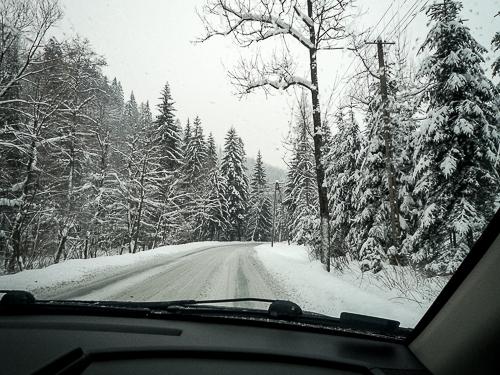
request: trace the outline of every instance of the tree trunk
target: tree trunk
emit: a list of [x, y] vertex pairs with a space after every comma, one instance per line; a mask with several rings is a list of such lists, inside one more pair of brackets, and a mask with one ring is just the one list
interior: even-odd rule
[[[72, 124], [70, 130], [70, 135], [69, 164], [68, 187], [67, 199], [66, 206], [67, 214], [72, 216], [73, 212], [73, 196], [75, 169], [75, 157], [76, 155], [74, 141], [77, 123], [77, 115], [76, 111], [73, 111], [72, 116]], [[73, 221], [69, 227], [65, 223], [61, 232], [61, 240], [58, 247], [55, 257], [55, 263], [59, 262], [62, 254], [64, 253], [68, 234], [70, 229], [74, 223]]]
[[[20, 259], [22, 251], [21, 248], [21, 233], [23, 229], [23, 224], [25, 217], [24, 213], [28, 211], [31, 206], [31, 202], [27, 200], [30, 187], [33, 182], [34, 169], [36, 168], [36, 159], [37, 149], [35, 141], [33, 140], [30, 147], [31, 152], [30, 155], [26, 170], [26, 177], [22, 189], [21, 203], [13, 225], [10, 238], [7, 245], [7, 249], [11, 252], [7, 270], [9, 272], [15, 272], [16, 266], [20, 272], [22, 270], [22, 266]], [[34, 127], [36, 130], [36, 122]]]
[[7, 245], [7, 249], [11, 252], [7, 267], [7, 271], [10, 273], [16, 272], [16, 266], [19, 271], [22, 271], [22, 268], [20, 260], [20, 230], [21, 224], [17, 225], [17, 221], [10, 238], [11, 239], [10, 244]]
[[144, 186], [144, 180], [146, 169], [147, 161], [146, 163], [147, 158], [147, 154], [144, 158], [142, 168], [142, 172], [140, 181], [141, 191], [140, 200], [138, 208], [136, 223], [135, 229], [135, 233], [133, 234], [134, 238], [133, 253], [136, 253], [137, 249], [137, 243], [139, 238], [140, 228], [142, 217], [142, 213], [145, 195]]
[[[312, 108], [313, 112], [314, 147], [314, 151], [316, 170], [316, 175], [318, 194], [319, 199], [320, 217], [321, 249], [321, 260], [326, 266], [326, 270], [330, 272], [330, 258], [329, 233], [329, 222], [328, 199], [327, 188], [325, 184], [325, 168], [323, 164], [323, 157], [322, 153], [323, 143], [323, 139], [321, 129], [321, 116], [319, 98], [319, 92], [317, 66], [317, 52], [316, 48], [309, 49], [311, 83], [313, 86], [311, 93]], [[316, 45], [316, 38], [314, 25], [309, 27], [310, 35], [310, 39], [313, 45]], [[313, 18], [312, 0], [307, 0], [308, 16]]]
[[88, 233], [87, 233], [85, 238], [84, 253], [84, 258], [87, 259], [88, 257], [88, 241], [89, 243]]
[[[105, 214], [103, 206], [102, 199], [99, 199], [96, 209], [95, 215], [92, 220], [90, 229], [94, 235], [95, 241], [91, 241], [90, 248], [85, 254], [92, 253], [94, 245], [96, 246], [95, 252], [101, 247], [101, 227], [105, 217]], [[98, 190], [101, 191], [104, 186], [105, 179], [107, 174], [109, 151], [109, 139], [110, 133], [108, 129], [103, 140], [99, 137], [101, 136], [97, 135], [97, 139], [100, 146], [101, 151], [100, 164], [100, 177], [97, 183]], [[87, 255], [84, 256], [87, 258]]]
[[59, 263], [61, 256], [65, 248], [65, 244], [67, 239], [67, 235], [68, 233], [67, 228], [63, 228], [63, 229], [61, 232], [61, 238], [55, 257], [54, 263]]
[[153, 237], [152, 248], [155, 248], [157, 245], [157, 238], [158, 240], [159, 233], [161, 226], [161, 221], [162, 216], [160, 214], [160, 216], [158, 219], [157, 225], [155, 229], [155, 232]]

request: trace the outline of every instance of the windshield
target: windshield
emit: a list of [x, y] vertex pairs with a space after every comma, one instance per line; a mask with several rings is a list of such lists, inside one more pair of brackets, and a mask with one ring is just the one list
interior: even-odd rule
[[[346, 312], [400, 321], [402, 327], [413, 328], [455, 272], [497, 210], [500, 202], [500, 93], [500, 10], [495, 0], [476, 1], [260, 0], [149, 1], [95, 0], [2, 0], [0, 6], [0, 289], [28, 290], [40, 300], [155, 301], [255, 298], [294, 301], [302, 310], [337, 317]], [[230, 307], [268, 308], [259, 301], [225, 302]]]

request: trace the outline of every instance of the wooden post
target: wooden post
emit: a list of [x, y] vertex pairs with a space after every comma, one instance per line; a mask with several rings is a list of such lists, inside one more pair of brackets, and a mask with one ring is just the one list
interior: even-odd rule
[[273, 248], [274, 244], [275, 228], [276, 207], [276, 195], [277, 191], [279, 188], [279, 183], [280, 182], [276, 181], [275, 185], [274, 194], [273, 211], [272, 230], [271, 245]]

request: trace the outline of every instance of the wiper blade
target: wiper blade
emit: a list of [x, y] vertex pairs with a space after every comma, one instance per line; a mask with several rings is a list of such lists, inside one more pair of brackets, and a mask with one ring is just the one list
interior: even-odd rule
[[[175, 313], [191, 311], [194, 312], [210, 312], [217, 313], [228, 312], [263, 313], [273, 318], [284, 319], [295, 319], [303, 314], [300, 306], [290, 301], [247, 297], [249, 298], [216, 299], [208, 300], [180, 300], [153, 302], [111, 301], [48, 300], [36, 300], [34, 296], [29, 292], [20, 290], [0, 290], [0, 294], [5, 293], [0, 301], [0, 305], [13, 305], [44, 304], [64, 306], [106, 308], [119, 308], [148, 310], [152, 312], [162, 312]], [[236, 303], [238, 302], [257, 302], [268, 303], [269, 307], [267, 310], [213, 306], [222, 303]]]
[[[125, 306], [138, 306], [156, 310], [176, 312], [189, 310], [211, 312], [233, 311], [237, 310], [249, 312], [250, 311], [256, 312], [257, 311], [264, 312], [273, 318], [288, 319], [297, 318], [303, 314], [302, 309], [296, 304], [290, 301], [258, 298], [247, 298], [216, 299], [210, 300], [183, 300], [160, 302], [133, 302], [125, 303]], [[237, 308], [225, 306], [221, 307], [213, 306], [222, 303], [237, 303], [239, 302], [260, 302], [269, 304], [267, 311], [265, 310], [242, 308]], [[120, 305], [124, 303], [119, 302]]]
[[271, 299], [256, 298], [247, 298], [239, 298], [223, 299], [201, 300], [192, 300], [194, 299], [186, 300], [175, 300], [171, 301], [151, 302], [129, 302], [135, 304], [139, 304], [144, 307], [155, 308], [164, 308], [174, 306], [183, 306], [183, 307], [199, 305], [210, 305], [224, 303], [247, 302], [254, 302], [271, 303], [275, 301]]
[[[339, 318], [312, 312], [304, 311], [296, 304], [290, 301], [258, 298], [243, 298], [200, 300], [180, 300], [153, 302], [112, 301], [47, 300], [38, 300], [29, 292], [18, 290], [0, 290], [0, 294], [5, 294], [0, 301], [0, 308], [13, 306], [40, 308], [51, 313], [60, 313], [78, 311], [85, 313], [110, 315], [123, 314], [135, 316], [166, 318], [170, 316], [189, 317], [216, 317], [246, 319], [257, 319], [274, 320], [289, 323], [320, 327], [388, 336], [405, 336], [412, 330], [405, 328], [401, 328], [399, 321], [352, 313], [342, 312]], [[269, 304], [268, 309], [241, 308], [226, 306], [215, 306], [222, 303], [237, 303], [240, 302], [260, 302]]]
[[215, 308], [212, 305], [223, 303], [252, 302], [260, 302], [269, 304], [268, 313], [273, 317], [277, 317], [288, 318], [297, 317], [302, 315], [302, 309], [296, 304], [290, 301], [256, 298], [249, 297], [249, 298], [216, 299], [210, 300], [184, 300], [161, 302], [150, 302], [140, 303], [140, 306], [155, 309], [161, 309], [179, 307], [194, 307], [199, 306], [207, 308]]

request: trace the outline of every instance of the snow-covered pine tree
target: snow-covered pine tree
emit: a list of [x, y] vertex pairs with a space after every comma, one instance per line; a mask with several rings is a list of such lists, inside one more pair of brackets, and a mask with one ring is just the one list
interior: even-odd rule
[[310, 246], [317, 257], [321, 259], [322, 254], [318, 250], [320, 238], [319, 231], [318, 191], [316, 186], [315, 165], [312, 139], [310, 134], [312, 127], [308, 113], [308, 108], [303, 99], [300, 106], [295, 131], [295, 138], [293, 141], [293, 155], [290, 163], [285, 190], [285, 203], [288, 209], [288, 219], [290, 236], [293, 241], [302, 244], [306, 244]]
[[218, 158], [217, 149], [214, 138], [212, 134], [213, 133], [209, 133], [207, 140], [206, 147], [207, 156], [206, 157], [206, 161], [205, 165], [206, 171], [212, 171], [212, 170], [217, 168], [218, 166]]
[[204, 216], [206, 192], [204, 190], [208, 178], [208, 174], [206, 169], [207, 149], [200, 118], [197, 116], [194, 121], [192, 129], [189, 133], [185, 132], [185, 138], [187, 142], [184, 153], [183, 165], [181, 170], [182, 174], [182, 182], [185, 195], [182, 204], [183, 208], [184, 222], [183, 240], [187, 241], [200, 240], [201, 232], [200, 232]]
[[124, 95], [121, 83], [115, 78], [114, 78], [111, 83], [109, 91], [110, 100], [110, 104], [108, 116], [110, 117], [110, 126], [111, 130], [110, 139], [114, 151], [110, 156], [112, 164], [116, 166], [123, 164], [123, 159], [120, 154], [126, 151], [125, 136], [122, 124], [122, 118], [125, 104]]
[[188, 117], [184, 131], [182, 142], [182, 149], [183, 155], [185, 158], [186, 151], [190, 141], [192, 132], [191, 126], [189, 118]]
[[224, 234], [228, 227], [228, 219], [229, 215], [228, 208], [228, 203], [225, 195], [227, 191], [227, 185], [225, 180], [221, 174], [218, 164], [218, 159], [216, 145], [212, 134], [210, 132], [206, 144], [206, 157], [205, 159], [202, 186], [197, 188], [193, 195], [196, 211], [194, 215], [195, 219], [194, 224], [195, 232], [199, 240], [218, 240], [223, 238]]
[[168, 81], [162, 90], [160, 99], [161, 101], [157, 108], [159, 112], [154, 123], [154, 144], [159, 145], [159, 161], [161, 168], [162, 180], [169, 182], [162, 185], [162, 189], [158, 193], [159, 195], [158, 200], [162, 201], [163, 212], [159, 215], [155, 237], [159, 243], [169, 243], [177, 241], [176, 235], [183, 224], [183, 214], [180, 209], [184, 197], [182, 182], [180, 174], [182, 165], [182, 143], [179, 123], [175, 118], [174, 111], [175, 113], [174, 103]]
[[206, 240], [219, 240], [224, 238], [230, 225], [228, 221], [230, 216], [229, 211], [228, 201], [226, 196], [228, 189], [226, 181], [217, 166], [208, 172], [208, 178], [204, 188], [202, 213], [199, 217], [199, 224], [200, 238]]
[[[353, 218], [351, 236], [357, 250], [356, 256], [361, 260], [361, 269], [378, 271], [382, 266], [382, 259], [394, 265], [404, 265], [407, 261], [407, 246], [401, 246], [410, 230], [414, 228], [416, 205], [412, 195], [413, 183], [412, 172], [413, 168], [412, 147], [412, 136], [415, 126], [414, 116], [419, 103], [415, 93], [416, 89], [411, 69], [408, 68], [404, 45], [398, 43], [390, 63], [390, 68], [386, 68], [388, 99], [385, 105], [382, 100], [378, 82], [368, 85], [369, 101], [366, 105], [365, 129], [357, 164], [359, 176], [354, 195], [356, 214]], [[389, 116], [389, 126], [394, 182], [398, 193], [396, 203], [396, 213], [401, 231], [398, 239], [394, 239], [391, 226], [386, 155], [385, 129], [383, 104]]]
[[[333, 138], [331, 129], [329, 121], [325, 119], [322, 123], [321, 131], [323, 140], [322, 153], [324, 160], [327, 160], [327, 155], [330, 153], [332, 145]], [[326, 178], [326, 163], [328, 162], [325, 162], [325, 180]], [[331, 200], [330, 198], [329, 201]]]
[[418, 214], [422, 204], [414, 196], [413, 191], [415, 186], [413, 177], [414, 163], [413, 157], [415, 145], [413, 141], [417, 125], [417, 118], [426, 117], [421, 105], [422, 95], [417, 93], [421, 92], [426, 83], [420, 82], [416, 77], [415, 71], [409, 63], [404, 43], [400, 41], [395, 46], [394, 61], [393, 68], [388, 71], [390, 93], [390, 112], [393, 125], [392, 130], [393, 160], [398, 191], [399, 217], [401, 231], [400, 246], [395, 249], [398, 256], [397, 261], [405, 263], [413, 251], [411, 237], [416, 228], [418, 220]]
[[225, 138], [224, 150], [221, 165], [221, 173], [226, 182], [227, 186], [225, 195], [228, 203], [228, 211], [229, 215], [228, 219], [229, 225], [226, 236], [231, 240], [241, 240], [244, 235], [244, 219], [246, 215], [248, 195], [248, 180], [246, 175], [245, 156], [242, 139], [237, 135], [235, 128], [231, 126]]
[[500, 182], [495, 166], [499, 144], [499, 130], [495, 122], [498, 109], [494, 103], [495, 89], [490, 80], [486, 78], [482, 66], [485, 49], [478, 44], [460, 18], [461, 2], [447, 0], [429, 6], [427, 14], [430, 19], [431, 28], [422, 46], [430, 54], [422, 63], [420, 74], [429, 80], [427, 119], [420, 124], [416, 141], [415, 163], [416, 193], [424, 204], [419, 220], [419, 225], [413, 237], [414, 245], [418, 250], [412, 260], [433, 273], [448, 274], [455, 271], [493, 214], [495, 197], [498, 193]]
[[[491, 43], [493, 48], [493, 51], [500, 53], [500, 31], [496, 32], [493, 38]], [[500, 56], [497, 56], [492, 64], [493, 76], [500, 75]], [[499, 17], [499, 14], [495, 15]]]
[[[124, 112], [122, 120], [122, 126], [125, 132], [128, 143], [134, 139], [137, 135], [139, 128], [139, 110], [137, 102], [134, 94], [132, 90], [129, 100], [125, 104], [124, 108]], [[127, 146], [130, 147], [130, 145]]]
[[182, 223], [179, 227], [177, 238], [181, 242], [185, 242], [191, 240], [197, 240], [193, 234], [195, 232], [196, 220], [193, 216], [196, 208], [199, 204], [199, 202], [195, 202], [194, 198], [200, 199], [200, 195], [192, 195], [193, 186], [191, 180], [191, 174], [189, 171], [190, 168], [188, 160], [189, 156], [188, 154], [192, 139], [193, 131], [189, 117], [186, 122], [186, 126], [181, 130], [182, 136], [181, 148], [182, 154], [182, 165], [177, 177], [179, 180], [179, 186], [178, 190], [182, 193], [182, 195], [178, 202], [180, 214], [183, 218]]
[[355, 203], [353, 195], [358, 177], [357, 160], [361, 146], [361, 137], [359, 127], [354, 115], [354, 112], [351, 106], [346, 113], [340, 108], [335, 118], [335, 122], [337, 126], [337, 131], [333, 137], [330, 149], [327, 158], [327, 173], [326, 175], [329, 191], [331, 223], [331, 233], [333, 245], [333, 257], [337, 257], [345, 255], [356, 247], [352, 239], [353, 235], [351, 228], [356, 212], [354, 207]]
[[157, 115], [156, 122], [156, 132], [157, 142], [162, 145], [163, 159], [162, 163], [167, 174], [175, 173], [180, 167], [182, 163], [182, 144], [180, 132], [174, 113], [175, 112], [174, 103], [168, 81], [162, 90], [160, 99], [161, 101], [158, 107], [159, 114]]
[[139, 243], [142, 249], [155, 247], [158, 241], [157, 224], [160, 216], [165, 208], [170, 209], [167, 198], [166, 204], [162, 197], [161, 193], [165, 193], [165, 185], [170, 187], [168, 198], [171, 198], [175, 192], [172, 182], [174, 176], [164, 174], [162, 164], [162, 153], [161, 146], [155, 142], [155, 127], [148, 101], [144, 104], [141, 104], [139, 110], [139, 128], [138, 139], [140, 150], [138, 162], [137, 178], [140, 183], [140, 190], [141, 194], [139, 199], [140, 211], [136, 221], [135, 235], [136, 239], [134, 242], [137, 251]]
[[142, 249], [152, 247], [164, 240], [163, 235], [159, 233], [158, 223], [170, 208], [168, 196], [164, 196], [165, 192], [171, 193], [172, 182], [173, 176], [164, 173], [162, 162], [163, 156], [161, 144], [156, 143], [156, 124], [154, 124], [148, 103], [138, 106], [132, 94], [130, 100], [126, 103], [123, 118], [124, 126], [128, 126], [126, 143], [128, 148], [127, 152], [122, 156], [126, 163], [126, 167], [122, 174], [117, 176], [121, 191], [122, 199], [115, 197], [115, 205], [123, 205], [121, 218], [118, 217], [115, 224], [121, 231], [129, 252], [134, 253]]
[[262, 159], [261, 151], [258, 151], [256, 161], [250, 183], [250, 195], [249, 199], [246, 235], [248, 240], [253, 241], [269, 241], [271, 236], [272, 224], [272, 204], [269, 196], [268, 187], [264, 165]]
[[198, 190], [203, 183], [203, 180], [205, 176], [205, 166], [207, 155], [207, 150], [200, 118], [197, 116], [193, 123], [193, 128], [191, 136], [189, 138], [186, 148], [184, 157], [183, 176], [188, 187], [188, 190]]
[[390, 246], [390, 225], [386, 167], [385, 158], [385, 147], [383, 135], [384, 129], [381, 107], [381, 96], [376, 85], [372, 87], [372, 100], [368, 106], [365, 123], [364, 137], [357, 162], [359, 174], [354, 192], [354, 198], [356, 213], [352, 226], [354, 233], [354, 240], [356, 244], [356, 258], [360, 260], [362, 271], [372, 270], [377, 273], [382, 267], [382, 260], [385, 260]]
[[295, 146], [293, 144], [293, 154], [288, 164], [286, 178], [284, 186], [283, 199], [283, 205], [286, 211], [286, 216], [288, 219], [287, 225], [288, 229], [288, 239], [291, 240], [292, 238], [292, 226], [290, 222], [295, 213], [296, 208], [296, 204], [293, 194], [292, 196], [293, 187], [293, 183], [296, 169]]
[[96, 94], [96, 118], [98, 125], [93, 131], [95, 139], [95, 165], [89, 170], [88, 179], [94, 191], [89, 194], [87, 206], [91, 213], [86, 229], [82, 254], [84, 258], [96, 256], [98, 252], [106, 252], [110, 249], [119, 247], [125, 237], [126, 231], [123, 220], [124, 210], [122, 203], [124, 199], [117, 176], [125, 171], [125, 161], [123, 156], [127, 151], [127, 147], [122, 119], [125, 105], [121, 85], [115, 77], [110, 84], [105, 84], [101, 91]]
[[[494, 61], [492, 65], [493, 77], [500, 78], [500, 32], [496, 32], [494, 37], [492, 41], [492, 48], [498, 55]], [[500, 129], [500, 80], [496, 86], [497, 91], [496, 96], [497, 115], [496, 118], [497, 129]], [[500, 148], [497, 154], [497, 158], [496, 165], [497, 171], [500, 175]], [[500, 193], [497, 197], [496, 208], [500, 207]], [[500, 17], [500, 13], [496, 13], [495, 17]]]

